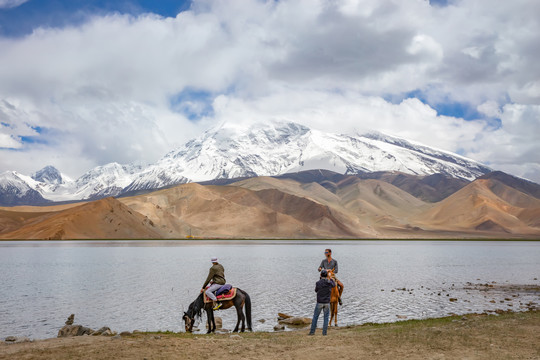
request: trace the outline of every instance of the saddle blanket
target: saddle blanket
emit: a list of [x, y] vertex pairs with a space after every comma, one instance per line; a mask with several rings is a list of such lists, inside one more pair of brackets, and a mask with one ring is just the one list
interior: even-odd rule
[[[233, 287], [230, 291], [223, 294], [217, 296], [217, 300], [220, 301], [232, 300], [236, 295], [237, 289], [237, 288]], [[210, 303], [213, 301], [207, 297], [206, 293], [204, 293], [204, 303]]]

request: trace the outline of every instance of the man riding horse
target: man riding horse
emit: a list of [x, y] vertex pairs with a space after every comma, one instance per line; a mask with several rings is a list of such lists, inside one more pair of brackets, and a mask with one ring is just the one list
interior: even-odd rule
[[[218, 304], [216, 296], [214, 293], [216, 291], [226, 284], [224, 273], [224, 268], [218, 261], [217, 257], [212, 257], [211, 260], [212, 264], [213, 264], [209, 271], [206, 281], [205, 281], [201, 290], [201, 293], [205, 292], [208, 298], [212, 300], [213, 304], [213, 310], [218, 310], [222, 305], [221, 301]], [[206, 287], [210, 282], [210, 285], [207, 289]]]
[[[251, 302], [251, 298], [246, 292], [236, 287], [222, 286], [226, 284], [223, 265], [219, 264], [217, 257], [212, 257], [211, 261], [213, 265], [210, 269], [208, 276], [197, 298], [189, 306], [187, 311], [183, 313], [183, 318], [186, 332], [192, 332], [195, 322], [195, 317], [201, 317], [202, 310], [206, 311], [208, 328], [208, 333], [215, 332], [216, 328], [214, 310], [220, 309], [222, 310], [234, 307], [237, 312], [237, 322], [233, 332], [241, 331], [245, 331], [247, 321], [247, 330], [252, 331]], [[218, 294], [224, 287], [227, 291], [221, 295]], [[215, 291], [219, 291], [217, 294], [221, 300], [218, 304]], [[206, 301], [204, 294], [213, 302]], [[206, 287], [210, 282], [210, 287]]]
[[318, 269], [319, 273], [322, 269], [329, 270], [333, 272], [333, 278], [336, 282], [338, 287], [339, 292], [339, 296], [338, 300], [340, 305], [342, 305], [342, 302], [341, 297], [344, 287], [342, 282], [338, 280], [336, 276], [335, 276], [338, 272], [338, 265], [337, 260], [333, 259], [332, 257], [332, 253], [331, 249], [325, 249], [325, 254], [326, 258], [322, 261]]

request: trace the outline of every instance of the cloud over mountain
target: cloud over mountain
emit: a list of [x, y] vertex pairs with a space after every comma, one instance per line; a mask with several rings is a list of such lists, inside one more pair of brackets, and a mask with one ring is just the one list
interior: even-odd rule
[[91, 167], [111, 162], [153, 162], [170, 149], [201, 133], [205, 129], [224, 120], [242, 123], [279, 118], [338, 133], [372, 129], [418, 141], [461, 154], [506, 171], [540, 181], [539, 141], [540, 113], [540, 71], [537, 35], [540, 30], [540, 4], [531, 1], [497, 2], [482, 0], [471, 2], [451, 1], [445, 6], [433, 6], [426, 0], [402, 1], [381, 0], [344, 1], [219, 1], [199, 0], [173, 18], [150, 13], [138, 14], [98, 12], [86, 15], [85, 20], [55, 27], [36, 27], [32, 33], [20, 37], [0, 36], [0, 169], [30, 173], [50, 163], [75, 178]]

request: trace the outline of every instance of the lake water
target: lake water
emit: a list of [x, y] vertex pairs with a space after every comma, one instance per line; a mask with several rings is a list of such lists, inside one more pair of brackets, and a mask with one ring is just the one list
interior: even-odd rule
[[[324, 248], [331, 247], [339, 265], [339, 278], [345, 284], [344, 305], [339, 308], [338, 325], [396, 321], [398, 315], [410, 318], [423, 318], [499, 309], [520, 309], [528, 301], [539, 302], [538, 291], [513, 292], [497, 291], [498, 285], [513, 284], [540, 285], [540, 242], [381, 241], [108, 241], [28, 242], [0, 242], [0, 339], [10, 335], [38, 338], [55, 337], [70, 313], [76, 314], [75, 322], [96, 329], [106, 325], [115, 331], [134, 330], [152, 331], [159, 330], [183, 331], [182, 312], [197, 296], [211, 265], [209, 258], [216, 255], [225, 268], [227, 281], [250, 293], [253, 305], [253, 322], [255, 331], [272, 331], [278, 312], [311, 317], [315, 302], [314, 287], [319, 275], [317, 269], [324, 255]], [[233, 329], [237, 315], [233, 309], [218, 313], [224, 320], [224, 328]], [[468, 289], [467, 282], [475, 284], [496, 283], [495, 288], [487, 292]], [[458, 299], [451, 303], [450, 297]]]

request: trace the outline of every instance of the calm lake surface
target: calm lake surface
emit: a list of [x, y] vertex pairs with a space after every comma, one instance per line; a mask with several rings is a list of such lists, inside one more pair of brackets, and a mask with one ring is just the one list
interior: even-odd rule
[[[252, 298], [254, 330], [272, 331], [278, 312], [311, 317], [315, 302], [314, 287], [319, 275], [317, 269], [324, 256], [324, 248], [331, 247], [339, 265], [339, 278], [344, 284], [343, 305], [339, 310], [338, 325], [396, 321], [398, 315], [410, 318], [423, 318], [499, 309], [519, 310], [527, 301], [539, 302], [539, 292], [511, 292], [516, 296], [508, 300], [509, 292], [493, 290], [488, 292], [468, 289], [468, 283], [481, 284], [496, 282], [496, 286], [508, 284], [540, 285], [540, 242], [386, 241], [106, 241], [28, 242], [0, 242], [0, 339], [10, 335], [37, 338], [55, 337], [69, 315], [76, 314], [75, 322], [96, 329], [106, 325], [115, 331], [134, 330], [151, 331], [160, 330], [183, 331], [182, 312], [197, 296], [211, 265], [209, 258], [216, 255], [225, 267], [227, 282], [248, 292]], [[233, 329], [237, 315], [233, 309], [218, 313], [224, 320], [224, 328]], [[449, 302], [450, 297], [459, 299], [454, 302]]]

